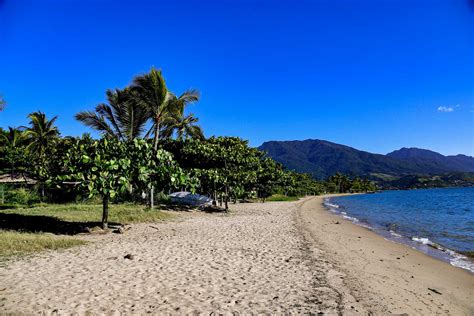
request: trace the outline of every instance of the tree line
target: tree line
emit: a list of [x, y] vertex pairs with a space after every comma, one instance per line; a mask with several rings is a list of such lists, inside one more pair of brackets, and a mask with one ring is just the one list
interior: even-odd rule
[[100, 139], [94, 139], [88, 134], [78, 137], [62, 137], [56, 125], [57, 117], [48, 118], [40, 111], [28, 114], [29, 124], [18, 128], [10, 127], [6, 130], [0, 130], [0, 170], [8, 171], [12, 178], [17, 174], [26, 174], [37, 181], [36, 187], [43, 201], [63, 202], [76, 200], [80, 197], [101, 197], [103, 207], [102, 227], [107, 228], [109, 202], [134, 201], [146, 202], [150, 208], [154, 207], [156, 192], [169, 192], [175, 190], [185, 190], [206, 195], [227, 209], [229, 203], [244, 199], [257, 198], [263, 201], [274, 193], [296, 196], [315, 195], [325, 192], [367, 191], [374, 189], [367, 181], [336, 175], [326, 181], [316, 181], [308, 175], [289, 171], [257, 149], [249, 146], [248, 142], [236, 137], [215, 137], [205, 138], [196, 116], [186, 110], [189, 105], [198, 101], [200, 96], [198, 90], [190, 89], [178, 95], [169, 90], [160, 70], [152, 68], [150, 72], [136, 76], [125, 89], [106, 90], [107, 103], [98, 104], [94, 109], [77, 113], [74, 118], [101, 134]]

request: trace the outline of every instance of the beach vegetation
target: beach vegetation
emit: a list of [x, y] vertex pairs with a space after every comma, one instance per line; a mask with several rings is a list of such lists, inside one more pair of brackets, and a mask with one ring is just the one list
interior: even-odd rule
[[108, 103], [101, 103], [97, 105], [93, 111], [88, 110], [79, 112], [75, 116], [76, 119], [85, 125], [101, 133], [105, 137], [115, 138], [124, 141], [134, 139], [143, 136], [149, 116], [148, 109], [135, 103], [134, 91], [129, 88], [122, 89], [106, 90], [106, 96]]
[[14, 231], [6, 231], [0, 230], [0, 261], [4, 260], [13, 256], [25, 255], [42, 251], [62, 249], [85, 244], [87, 242], [70, 237], [58, 236], [48, 233], [29, 233]]
[[[49, 118], [41, 111], [28, 114], [29, 126], [0, 130], [0, 169], [11, 175], [11, 183], [2, 186], [2, 204], [16, 206], [24, 212], [40, 201], [45, 205], [57, 203], [74, 214], [70, 203], [83, 203], [87, 201], [99, 201], [101, 205], [100, 215], [95, 211], [91, 213], [105, 230], [110, 220], [115, 220], [112, 211], [116, 206], [125, 203], [133, 203], [153, 210], [157, 199], [166, 202], [168, 193], [179, 190], [202, 194], [212, 198], [215, 204], [228, 210], [229, 204], [244, 200], [293, 200], [297, 197], [328, 192], [351, 192], [369, 190], [369, 183], [337, 174], [325, 181], [316, 181], [309, 175], [287, 170], [264, 152], [250, 146], [247, 141], [236, 137], [214, 136], [206, 138], [196, 116], [188, 111], [189, 106], [199, 101], [200, 95], [199, 90], [189, 89], [178, 95], [170, 91], [160, 70], [152, 68], [149, 72], [136, 76], [126, 88], [105, 91], [107, 102], [99, 104], [92, 110], [80, 111], [74, 118], [100, 134], [100, 138], [96, 139], [87, 134], [77, 137], [62, 137], [56, 125], [57, 117]], [[48, 212], [50, 206], [34, 208], [39, 211]], [[21, 183], [20, 179], [31, 179]]]
[[291, 201], [297, 201], [299, 198], [296, 196], [286, 196], [282, 194], [274, 194], [267, 198], [267, 201], [271, 202], [275, 202], [286, 201], [284, 202]]
[[[3, 220], [0, 229], [7, 230], [21, 230], [31, 232], [49, 232], [57, 234], [74, 234], [80, 232], [80, 228], [99, 226], [101, 225], [100, 219], [103, 211], [102, 204], [76, 203], [53, 204], [51, 203], [42, 203], [37, 205], [27, 206], [17, 205], [0, 210], [0, 217]], [[139, 203], [116, 203], [109, 205], [109, 222], [115, 225], [123, 225], [144, 222], [158, 222], [173, 218], [172, 214], [166, 211], [152, 210]]]

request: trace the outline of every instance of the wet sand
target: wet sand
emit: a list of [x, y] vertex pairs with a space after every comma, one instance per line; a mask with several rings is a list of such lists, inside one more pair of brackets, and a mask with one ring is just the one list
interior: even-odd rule
[[386, 312], [397, 314], [422, 315], [449, 314], [454, 315], [474, 315], [474, 275], [469, 272], [428, 256], [405, 245], [388, 240], [363, 227], [358, 226], [327, 211], [322, 204], [324, 197], [316, 197], [304, 202], [299, 210], [299, 219], [317, 251], [323, 251], [325, 256], [342, 275], [344, 288], [363, 305], [364, 309], [375, 313]]

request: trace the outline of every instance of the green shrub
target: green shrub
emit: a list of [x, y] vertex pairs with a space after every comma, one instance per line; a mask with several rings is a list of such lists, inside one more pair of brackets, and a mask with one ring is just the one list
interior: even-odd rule
[[5, 202], [9, 204], [31, 205], [40, 202], [40, 198], [38, 194], [34, 191], [28, 190], [24, 188], [19, 188], [17, 189], [13, 189], [6, 192], [5, 197]]
[[275, 194], [267, 198], [267, 201], [274, 201], [272, 202], [281, 201], [297, 201], [298, 199], [298, 197], [294, 196], [287, 196], [279, 194]]
[[155, 193], [155, 203], [160, 204], [168, 204], [172, 201], [171, 200], [168, 194], [167, 194], [162, 191]]

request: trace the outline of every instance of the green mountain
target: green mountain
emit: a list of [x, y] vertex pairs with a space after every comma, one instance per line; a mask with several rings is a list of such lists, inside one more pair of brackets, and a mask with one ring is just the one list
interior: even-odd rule
[[462, 155], [454, 156], [444, 156], [438, 153], [427, 150], [412, 148], [403, 148], [387, 155], [375, 154], [355, 149], [351, 147], [322, 140], [309, 139], [301, 141], [269, 141], [262, 144], [259, 149], [265, 151], [271, 157], [289, 169], [307, 173], [318, 179], [322, 179], [339, 172], [350, 175], [356, 175], [380, 179], [389, 181], [412, 175], [434, 175], [455, 172], [474, 172], [474, 158]]
[[436, 152], [424, 149], [414, 148], [403, 148], [387, 154], [387, 156], [393, 158], [407, 162], [423, 168], [429, 167], [432, 170], [444, 170], [450, 172], [474, 172], [474, 158], [465, 155], [445, 156]]

